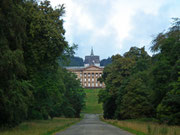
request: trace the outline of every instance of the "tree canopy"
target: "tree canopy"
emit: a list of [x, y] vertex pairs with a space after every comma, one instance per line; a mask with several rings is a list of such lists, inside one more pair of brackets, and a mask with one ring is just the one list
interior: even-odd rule
[[170, 124], [180, 124], [180, 99], [179, 95], [180, 89], [179, 85], [180, 65], [180, 27], [180, 21], [177, 17], [174, 21], [173, 25], [166, 31], [157, 35], [157, 37], [152, 41], [152, 45], [151, 50], [155, 53], [152, 57], [148, 55], [144, 48], [131, 47], [129, 51], [122, 56], [116, 55], [112, 57], [112, 64], [108, 65], [104, 70], [102, 77], [100, 80], [104, 82], [106, 86], [105, 90], [101, 90], [99, 94], [99, 101], [103, 103], [104, 111], [104, 117], [107, 118], [128, 119], [137, 118], [143, 118], [147, 117], [159, 119], [159, 122], [164, 122]]
[[63, 25], [64, 20], [62, 18], [65, 12], [65, 8], [63, 4], [54, 9], [51, 7], [50, 2], [46, 0], [38, 4], [36, 1], [12, 0], [1, 0], [0, 3], [0, 126], [13, 126], [25, 120], [34, 119], [45, 119], [52, 118], [56, 116], [79, 117], [80, 112], [84, 104], [84, 93], [81, 88], [79, 80], [76, 80], [76, 76], [62, 68], [58, 64], [59, 57], [65, 57], [69, 52], [69, 54], [73, 52], [73, 47], [70, 47], [64, 36], [65, 32]]

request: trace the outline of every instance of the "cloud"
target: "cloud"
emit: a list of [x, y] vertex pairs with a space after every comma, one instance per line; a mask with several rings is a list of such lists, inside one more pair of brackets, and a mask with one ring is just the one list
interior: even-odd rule
[[125, 0], [88, 0], [51, 0], [53, 6], [64, 3], [66, 8], [66, 13], [64, 19], [65, 21], [64, 26], [66, 30], [66, 39], [70, 44], [75, 43], [79, 45], [79, 48], [76, 55], [83, 57], [90, 53], [91, 46], [93, 46], [95, 53], [99, 55], [103, 58], [105, 58], [114, 54], [119, 53], [123, 54], [125, 52], [132, 46], [146, 46], [147, 50], [150, 46], [150, 44], [152, 39], [152, 35], [155, 35], [170, 26], [170, 21], [172, 17], [180, 17], [180, 7], [179, 9], [180, 1], [178, 0]]

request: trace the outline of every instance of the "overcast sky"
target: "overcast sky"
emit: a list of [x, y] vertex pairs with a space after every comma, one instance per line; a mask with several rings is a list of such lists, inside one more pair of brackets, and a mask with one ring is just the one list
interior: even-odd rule
[[95, 55], [99, 55], [101, 59], [109, 57], [118, 53], [122, 55], [129, 50], [131, 46], [141, 47], [145, 46], [146, 50], [150, 53], [149, 47], [150, 49], [152, 39], [159, 33], [165, 30], [170, 26], [172, 22], [172, 18], [176, 17], [180, 17], [180, 0], [50, 0], [53, 7], [64, 3], [66, 8], [66, 13], [64, 17], [65, 22], [64, 25], [66, 32], [66, 40], [71, 44], [78, 44], [78, 49], [75, 55], [84, 58], [84, 56], [90, 54], [91, 47], [93, 47]]

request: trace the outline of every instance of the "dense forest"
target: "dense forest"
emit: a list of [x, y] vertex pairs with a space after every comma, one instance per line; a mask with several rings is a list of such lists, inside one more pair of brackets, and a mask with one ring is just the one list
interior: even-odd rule
[[102, 76], [99, 80], [104, 82], [106, 86], [105, 90], [101, 90], [99, 94], [99, 102], [103, 103], [104, 114], [104, 118], [113, 119], [128, 119], [149, 118], [153, 118], [157, 119], [160, 123], [175, 124], [180, 124], [180, 19], [176, 18], [170, 28], [164, 32], [158, 34], [156, 38], [152, 42], [151, 51], [155, 53], [152, 57], [146, 52], [144, 46], [143, 48], [131, 47], [129, 51], [122, 56], [120, 55], [116, 55], [112, 57], [112, 64], [105, 67], [104, 72]]
[[51, 7], [50, 2], [46, 0], [44, 2], [38, 3], [33, 0], [1, 0], [0, 3], [0, 127], [5, 126], [14, 126], [25, 120], [38, 119], [49, 119], [57, 116], [74, 117], [79, 117], [81, 109], [84, 105], [84, 100], [85, 94], [81, 87], [79, 82], [74, 74], [70, 73], [58, 65], [58, 59], [66, 57], [66, 55], [73, 55], [73, 47], [70, 47], [64, 36], [65, 32], [63, 25], [63, 21], [62, 17], [65, 13], [65, 9], [63, 5], [58, 6], [55, 9]]
[[107, 66], [107, 65], [112, 63], [112, 59], [113, 58], [109, 57], [106, 59], [102, 59], [100, 62], [100, 66]]
[[72, 57], [66, 57], [66, 59], [64, 59], [60, 58], [59, 61], [59, 65], [62, 66], [84, 66], [84, 62], [82, 58], [74, 56], [70, 56]]

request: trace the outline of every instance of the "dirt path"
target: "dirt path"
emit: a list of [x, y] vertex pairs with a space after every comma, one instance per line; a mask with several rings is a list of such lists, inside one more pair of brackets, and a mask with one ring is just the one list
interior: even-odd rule
[[85, 116], [83, 120], [67, 129], [64, 131], [57, 133], [55, 134], [58, 135], [133, 135], [131, 134], [126, 131], [124, 131], [116, 127], [105, 123], [99, 120], [99, 115], [93, 114], [85, 114]]

